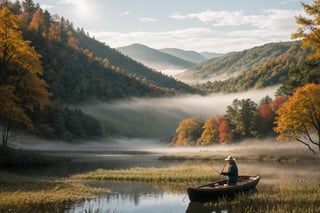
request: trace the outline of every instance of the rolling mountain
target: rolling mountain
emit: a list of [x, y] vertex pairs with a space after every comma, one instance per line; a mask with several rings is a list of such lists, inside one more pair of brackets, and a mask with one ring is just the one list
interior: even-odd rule
[[137, 61], [138, 61], [149, 67], [159, 70], [168, 69], [187, 69], [192, 67], [196, 64], [186, 60], [185, 60], [158, 50], [151, 48], [141, 44], [133, 44], [131, 45], [117, 48], [117, 50], [126, 55]]
[[180, 49], [174, 48], [165, 48], [159, 50], [163, 52], [184, 60], [189, 61], [195, 64], [197, 64], [205, 61], [209, 59], [205, 57], [199, 53], [195, 51], [188, 51]]
[[204, 82], [212, 80], [224, 80], [229, 78], [238, 76], [256, 67], [261, 66], [265, 63], [269, 61], [273, 60], [291, 51], [301, 51], [299, 42], [280, 42], [278, 43], [271, 43], [256, 47], [246, 50], [239, 52], [233, 52], [220, 57], [211, 59], [202, 63], [194, 68], [191, 69], [176, 76], [179, 79], [183, 81]]
[[205, 51], [204, 52], [200, 52], [200, 54], [209, 60], [210, 59], [211, 59], [223, 56], [225, 54], [219, 53], [217, 53]]
[[[316, 60], [308, 60], [307, 56], [310, 54], [310, 49], [302, 49], [300, 46], [300, 42], [286, 42], [288, 43], [268, 44], [263, 46], [263, 47], [253, 48], [253, 54], [258, 50], [262, 52], [266, 51], [262, 48], [264, 47], [268, 50], [270, 50], [269, 55], [274, 57], [269, 59], [262, 57], [261, 62], [258, 61], [250, 67], [239, 72], [233, 77], [230, 75], [224, 80], [205, 81], [207, 82], [202, 84], [197, 84], [198, 88], [209, 93], [216, 92], [238, 92], [253, 89], [259, 89], [271, 86], [282, 85], [277, 92], [278, 94], [291, 95], [295, 87], [303, 85], [307, 83], [319, 83], [320, 76], [319, 69], [319, 62]], [[214, 62], [219, 64], [219, 61]], [[256, 54], [255, 56], [260, 56]]]
[[[31, 4], [31, 9], [27, 12], [22, 11], [21, 4], [8, 2], [10, 8], [15, 6], [16, 10], [10, 11], [4, 8], [15, 19], [21, 22], [19, 28], [13, 27], [9, 31], [15, 39], [26, 40], [40, 57], [43, 73], [41, 77], [47, 83], [51, 101], [42, 111], [38, 106], [27, 112], [32, 124], [32, 129], [26, 126], [26, 130], [46, 138], [67, 140], [106, 135], [111, 132], [107, 129], [103, 129], [97, 120], [85, 114], [78, 109], [79, 104], [123, 99], [129, 99], [135, 97], [154, 97], [171, 96], [181, 94], [202, 93], [196, 89], [184, 83], [162, 74], [139, 63], [91, 37], [84, 30], [79, 28], [75, 29], [72, 23], [62, 17], [58, 19], [40, 8], [39, 4]], [[16, 36], [18, 29], [22, 39]], [[14, 64], [8, 67], [13, 68]]]

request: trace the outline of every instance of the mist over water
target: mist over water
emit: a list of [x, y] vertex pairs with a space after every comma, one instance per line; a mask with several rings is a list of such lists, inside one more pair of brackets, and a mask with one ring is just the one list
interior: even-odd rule
[[227, 106], [231, 104], [234, 99], [244, 99], [249, 98], [257, 103], [259, 103], [261, 99], [267, 95], [273, 98], [278, 87], [271, 87], [266, 89], [250, 91], [242, 93], [222, 94], [214, 94], [206, 96], [192, 95], [178, 97], [156, 98], [134, 98], [127, 100], [122, 100], [111, 102], [86, 104], [81, 106], [76, 106], [86, 113], [98, 119], [111, 134], [128, 137], [165, 139], [175, 135], [175, 131], [181, 121], [191, 117], [200, 117], [204, 120], [211, 116], [217, 116], [225, 114]]

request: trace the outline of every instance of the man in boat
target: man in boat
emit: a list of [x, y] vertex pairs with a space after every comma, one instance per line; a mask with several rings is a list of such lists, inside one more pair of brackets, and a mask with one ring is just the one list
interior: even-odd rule
[[223, 172], [223, 171], [219, 174], [226, 176], [227, 176], [227, 184], [230, 185], [236, 185], [238, 178], [238, 170], [235, 160], [236, 159], [231, 156], [228, 156], [225, 160], [229, 163], [229, 167], [228, 172]]

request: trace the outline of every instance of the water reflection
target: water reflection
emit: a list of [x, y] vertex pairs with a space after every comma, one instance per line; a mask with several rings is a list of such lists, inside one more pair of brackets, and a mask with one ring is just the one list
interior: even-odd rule
[[141, 183], [135, 183], [104, 182], [95, 184], [96, 188], [97, 187], [107, 188], [112, 190], [112, 193], [99, 196], [92, 200], [90, 200], [80, 203], [75, 204], [69, 209], [64, 212], [69, 213], [78, 213], [87, 211], [96, 212], [117, 212], [146, 213], [181, 212], [185, 212], [188, 206], [189, 201], [185, 193], [176, 193], [164, 191], [166, 190], [161, 187], [153, 186], [149, 184]]

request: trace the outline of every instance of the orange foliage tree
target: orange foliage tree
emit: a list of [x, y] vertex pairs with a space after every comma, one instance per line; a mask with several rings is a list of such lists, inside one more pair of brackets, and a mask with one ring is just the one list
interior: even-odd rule
[[30, 113], [37, 110], [41, 110], [49, 103], [49, 95], [46, 82], [40, 78], [43, 72], [40, 61], [40, 57], [34, 49], [30, 46], [30, 42], [24, 40], [21, 32], [19, 29], [19, 25], [17, 17], [11, 13], [7, 7], [3, 7], [0, 11], [0, 47], [2, 51], [0, 53], [0, 122], [2, 137], [2, 145], [6, 147], [13, 125], [23, 125], [32, 128], [32, 123], [29, 117]]
[[279, 133], [278, 139], [283, 140], [287, 140], [292, 138], [300, 142], [308, 147], [311, 152], [316, 153], [314, 146], [318, 147], [318, 151], [320, 152], [320, 89], [320, 85], [316, 84], [306, 84], [305, 86], [297, 88], [294, 93], [279, 109], [277, 113], [275, 132]]
[[309, 16], [307, 17], [302, 17], [301, 15], [296, 17], [296, 21], [300, 26], [297, 30], [297, 32], [293, 33], [291, 37], [294, 39], [301, 38], [302, 40], [302, 46], [303, 48], [307, 48], [311, 47], [314, 51], [314, 53], [310, 55], [310, 59], [316, 59], [320, 58], [320, 1], [318, 0], [314, 0], [312, 5], [304, 4], [306, 3], [301, 3], [305, 11]]
[[228, 123], [224, 117], [223, 118], [222, 116], [217, 119], [219, 126], [218, 130], [219, 132], [219, 142], [222, 144], [228, 143], [230, 142], [232, 138], [232, 134]]

